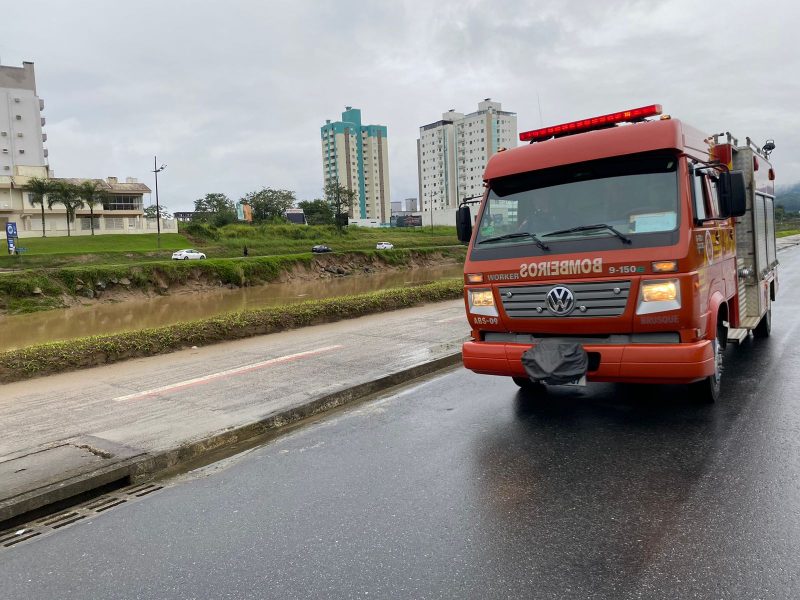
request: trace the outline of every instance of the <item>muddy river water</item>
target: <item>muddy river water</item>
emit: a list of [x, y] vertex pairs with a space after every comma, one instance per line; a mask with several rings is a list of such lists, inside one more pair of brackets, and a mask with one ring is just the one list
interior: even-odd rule
[[155, 327], [215, 316], [236, 311], [367, 292], [396, 287], [419, 285], [445, 278], [462, 276], [463, 269], [459, 263], [444, 266], [420, 268], [332, 278], [328, 279], [298, 280], [249, 288], [224, 289], [193, 293], [189, 292], [115, 303], [103, 303], [20, 315], [0, 316], [0, 351], [8, 350], [48, 342]]

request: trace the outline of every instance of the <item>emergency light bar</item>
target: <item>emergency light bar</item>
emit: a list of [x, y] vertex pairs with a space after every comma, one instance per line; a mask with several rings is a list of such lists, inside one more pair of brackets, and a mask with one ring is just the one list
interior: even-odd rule
[[648, 117], [662, 114], [662, 107], [659, 103], [642, 107], [595, 117], [548, 127], [519, 133], [520, 141], [535, 141], [593, 130], [605, 128], [618, 123], [640, 121]]

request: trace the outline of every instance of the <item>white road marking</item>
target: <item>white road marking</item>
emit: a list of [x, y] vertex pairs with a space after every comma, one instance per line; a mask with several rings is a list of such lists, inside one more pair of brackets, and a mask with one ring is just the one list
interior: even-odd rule
[[343, 345], [333, 345], [271, 359], [264, 361], [243, 366], [180, 382], [114, 398], [113, 401], [123, 401], [137, 399], [168, 392], [204, 384], [220, 379], [257, 370], [265, 367], [315, 355], [341, 348]]

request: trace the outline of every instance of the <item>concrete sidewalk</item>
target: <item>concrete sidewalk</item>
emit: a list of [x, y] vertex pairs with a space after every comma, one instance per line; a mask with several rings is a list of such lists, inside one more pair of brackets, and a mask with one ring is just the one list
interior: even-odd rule
[[800, 235], [793, 235], [780, 238], [777, 238], [776, 243], [776, 248], [778, 252], [800, 244]]
[[184, 351], [0, 386], [0, 522], [111, 482], [129, 478], [136, 481], [287, 424], [460, 362], [460, 346], [469, 333], [462, 299]]

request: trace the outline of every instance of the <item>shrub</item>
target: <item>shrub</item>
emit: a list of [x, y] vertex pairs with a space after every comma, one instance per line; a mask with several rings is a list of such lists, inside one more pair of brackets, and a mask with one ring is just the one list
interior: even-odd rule
[[409, 288], [398, 288], [371, 293], [240, 312], [213, 318], [181, 323], [164, 327], [46, 344], [0, 353], [0, 383], [4, 383], [49, 374], [116, 362], [130, 358], [157, 355], [188, 347], [271, 333], [311, 325], [404, 308], [427, 302], [434, 302], [459, 298], [463, 292], [463, 283], [457, 279]]

